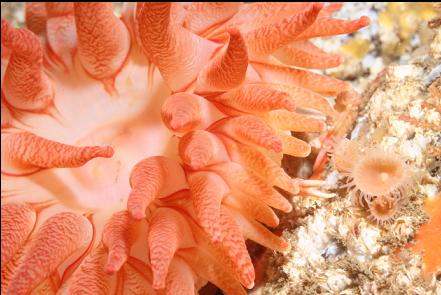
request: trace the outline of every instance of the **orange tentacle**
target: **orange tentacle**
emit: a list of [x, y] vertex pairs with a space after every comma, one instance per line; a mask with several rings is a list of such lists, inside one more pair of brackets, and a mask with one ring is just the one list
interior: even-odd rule
[[178, 24], [174, 23], [171, 17], [171, 11], [172, 5], [179, 5], [177, 4], [152, 2], [138, 5], [137, 18], [137, 26], [141, 42], [145, 53], [149, 59], [157, 65], [167, 83], [173, 91], [179, 91], [185, 89], [190, 83], [194, 81], [202, 68], [209, 61], [217, 47], [214, 43], [200, 37], [186, 30]]
[[201, 169], [207, 166], [228, 160], [228, 156], [223, 144], [215, 134], [202, 130], [197, 130], [189, 133], [182, 137], [179, 143], [179, 153], [184, 163], [194, 169]]
[[16, 108], [26, 110], [40, 110], [44, 109], [50, 105], [53, 99], [53, 91], [51, 82], [43, 71], [43, 51], [38, 37], [30, 31], [26, 29], [14, 29], [2, 19], [1, 27], [2, 33], [2, 44], [12, 50], [7, 69], [5, 73], [2, 90], [8, 103]]
[[334, 96], [341, 92], [350, 90], [350, 84], [332, 77], [294, 68], [258, 63], [253, 63], [253, 67], [258, 71], [264, 81], [279, 84], [292, 85], [308, 89], [321, 94]]
[[222, 178], [216, 174], [211, 172], [197, 172], [189, 175], [188, 179], [194, 208], [195, 210], [197, 219], [202, 228], [212, 237], [213, 241], [221, 241], [221, 229], [219, 224], [221, 203], [224, 196], [229, 192], [229, 188]]
[[135, 165], [130, 176], [130, 183], [132, 190], [128, 198], [127, 207], [129, 211], [135, 219], [141, 219], [145, 217], [145, 211], [149, 204], [156, 198], [158, 198], [161, 191], [165, 183], [166, 173], [163, 168], [164, 166], [164, 161], [163, 157], [152, 157], [142, 161]]
[[169, 271], [167, 276], [166, 285], [166, 295], [185, 294], [195, 294], [195, 279], [193, 271], [189, 265], [185, 261], [178, 257], [174, 257], [170, 264]]
[[150, 227], [148, 236], [148, 240], [150, 252], [150, 261], [153, 273], [153, 289], [161, 289], [165, 287], [166, 279], [169, 266], [176, 251], [180, 248], [186, 248], [194, 245], [191, 230], [188, 225], [186, 220], [175, 210], [167, 208], [158, 208], [150, 221]]
[[241, 4], [236, 2], [192, 2], [187, 9], [187, 14], [185, 18], [184, 27], [195, 33], [199, 34], [210, 28], [215, 25], [223, 22], [227, 20], [233, 16], [238, 10]]
[[48, 219], [41, 227], [34, 238], [18, 270], [9, 285], [8, 294], [27, 294], [41, 283], [45, 279], [64, 261], [71, 255], [81, 249], [85, 249], [91, 241], [93, 229], [89, 221], [84, 217], [68, 212], [64, 212], [55, 215]]
[[28, 29], [36, 34], [40, 34], [45, 32], [47, 15], [45, 2], [26, 2], [25, 7], [25, 13], [26, 25]]
[[233, 29], [229, 31], [229, 40], [228, 44], [220, 54], [214, 58], [203, 68], [198, 76], [196, 89], [195, 91], [200, 93], [204, 92], [225, 91], [238, 86], [244, 81], [248, 65], [248, 56], [245, 42], [238, 30]]
[[82, 3], [78, 2], [74, 4], [75, 6], [75, 20], [78, 38], [78, 51], [81, 63], [85, 69], [90, 75], [99, 80], [112, 79], [112, 87], [115, 74], [120, 70], [128, 54], [130, 47], [130, 35], [127, 29], [121, 20], [116, 17], [113, 13], [112, 3]]
[[240, 229], [233, 219], [230, 213], [225, 209], [221, 209], [220, 220], [222, 231], [222, 244], [227, 250], [231, 260], [235, 266], [235, 268], [239, 275], [241, 282], [245, 287], [249, 289], [253, 288], [255, 276], [254, 269], [251, 259], [248, 252]]
[[135, 222], [127, 211], [121, 211], [112, 215], [112, 216], [106, 224], [103, 231], [103, 244], [107, 247], [109, 252], [105, 269], [109, 273], [113, 273], [118, 271], [126, 261], [129, 255], [130, 248], [136, 237], [133, 231], [135, 224]]
[[258, 114], [265, 113], [272, 110], [279, 109], [285, 109], [291, 111], [295, 110], [295, 104], [287, 93], [275, 90], [263, 84], [246, 84], [215, 97], [211, 99], [230, 107], [247, 113]]
[[364, 27], [369, 25], [370, 21], [368, 17], [362, 16], [361, 18], [352, 21], [344, 20], [329, 18], [325, 17], [321, 18], [297, 37], [296, 40], [303, 40], [316, 37], [330, 36], [335, 35], [344, 34], [348, 34], [356, 31]]
[[211, 166], [210, 169], [220, 175], [227, 183], [233, 191], [233, 193], [238, 192], [247, 194], [259, 200], [272, 207], [289, 213], [292, 209], [292, 205], [281, 195], [268, 184], [250, 172], [247, 173], [239, 164], [232, 162], [228, 162]]
[[103, 157], [110, 158], [113, 154], [113, 149], [109, 147], [92, 146], [88, 147], [77, 147], [48, 140], [28, 132], [19, 132], [21, 133], [2, 134], [2, 163], [6, 173], [13, 173], [17, 174], [29, 171], [36, 170], [36, 168], [55, 168], [78, 167], [97, 157]]
[[1, 265], [3, 269], [13, 257], [24, 243], [25, 243], [34, 227], [36, 220], [36, 212], [29, 206], [22, 203], [13, 203], [9, 204], [1, 205]]
[[113, 277], [103, 271], [106, 259], [106, 251], [101, 245], [89, 254], [74, 273], [72, 277], [68, 282], [66, 288], [68, 294], [77, 295], [85, 294], [86, 295], [105, 295], [111, 293], [110, 281]]
[[259, 118], [251, 115], [244, 115], [240, 116], [227, 118], [212, 128], [240, 142], [254, 146], [259, 146], [275, 152], [281, 152], [282, 148], [282, 144], [280, 138], [276, 136], [273, 130], [265, 124], [265, 122]]
[[299, 13], [290, 16], [277, 23], [266, 25], [256, 29], [256, 30], [246, 33], [244, 37], [252, 60], [256, 60], [263, 56], [270, 54], [279, 48], [288, 44], [306, 29], [314, 23], [323, 5], [322, 3], [313, 3]]
[[306, 41], [297, 41], [290, 44], [286, 46], [281, 48], [274, 53], [274, 56], [284, 63], [295, 66], [300, 67], [312, 69], [326, 69], [338, 66], [343, 62], [344, 58], [338, 55], [334, 54], [330, 54], [317, 47], [313, 43]]

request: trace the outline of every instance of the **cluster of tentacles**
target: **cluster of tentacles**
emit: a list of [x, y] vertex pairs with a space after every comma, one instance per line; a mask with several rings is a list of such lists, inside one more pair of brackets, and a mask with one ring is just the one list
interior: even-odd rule
[[252, 4], [228, 3], [162, 3], [124, 4], [121, 18], [114, 16], [111, 3], [28, 3], [26, 9], [27, 29], [15, 29], [2, 20], [2, 129], [1, 142], [2, 148], [1, 265], [3, 294], [52, 294], [56, 292], [75, 294], [155, 294], [192, 294], [209, 280], [228, 294], [243, 294], [254, 285], [255, 271], [244, 240], [249, 239], [274, 250], [285, 250], [290, 246], [266, 227], [276, 227], [279, 221], [272, 208], [287, 212], [293, 207], [281, 193], [321, 195], [316, 188], [321, 182], [290, 178], [280, 165], [283, 154], [306, 158], [311, 149], [309, 144], [292, 136], [290, 132], [324, 132], [328, 123], [340, 116], [327, 98], [349, 90], [349, 84], [305, 69], [321, 69], [336, 66], [342, 62], [341, 58], [325, 53], [307, 39], [353, 32], [369, 24], [365, 17], [352, 21], [333, 19], [330, 14], [340, 8], [341, 4], [299, 3], [260, 3]]

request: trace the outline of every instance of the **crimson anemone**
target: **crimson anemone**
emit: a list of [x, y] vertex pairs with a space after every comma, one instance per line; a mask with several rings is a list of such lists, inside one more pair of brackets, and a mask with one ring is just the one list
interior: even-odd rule
[[279, 221], [271, 207], [288, 213], [293, 207], [273, 186], [294, 194], [304, 191], [312, 194], [320, 182], [289, 178], [280, 165], [282, 154], [304, 157], [311, 153], [309, 144], [290, 135], [290, 131], [305, 132], [323, 132], [326, 126], [324, 119], [315, 115], [319, 112], [333, 120], [339, 115], [324, 96], [334, 96], [350, 88], [348, 83], [300, 68], [322, 69], [338, 65], [342, 60], [315, 47], [309, 38], [354, 32], [367, 25], [367, 18], [350, 21], [333, 19], [329, 15], [342, 4], [298, 3], [259, 3], [246, 5], [238, 3], [129, 3], [124, 6], [121, 18], [114, 16], [111, 3], [28, 3], [26, 13], [28, 29], [15, 29], [2, 20], [2, 294], [48, 293], [97, 294], [151, 294], [165, 292], [169, 294], [192, 294], [209, 280], [228, 294], [243, 294], [254, 285], [254, 268], [245, 244], [247, 238], [274, 250], [285, 250], [290, 246], [266, 228], [277, 226]]

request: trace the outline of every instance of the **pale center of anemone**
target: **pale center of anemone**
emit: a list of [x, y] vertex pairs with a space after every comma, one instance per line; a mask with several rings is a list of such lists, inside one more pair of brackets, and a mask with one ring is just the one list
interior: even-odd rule
[[367, 155], [358, 162], [353, 171], [354, 183], [359, 190], [367, 194], [374, 195], [387, 195], [396, 189], [400, 184], [400, 180], [402, 177], [402, 170], [400, 166], [399, 160], [389, 156], [390, 155]]
[[390, 176], [389, 173], [383, 172], [380, 173], [380, 178], [383, 183], [387, 182], [388, 181]]
[[112, 211], [125, 209], [127, 198], [131, 189], [129, 181], [132, 168], [140, 161], [148, 157], [162, 155], [176, 159], [177, 140], [164, 125], [161, 118], [161, 107], [165, 99], [170, 93], [158, 71], [154, 72], [151, 83], [149, 83], [148, 68], [147, 64], [134, 62], [130, 59], [116, 78], [115, 85], [118, 94], [111, 95], [105, 91], [102, 83], [91, 78], [83, 70], [77, 57], [70, 72], [51, 71], [50, 75], [55, 91], [55, 119], [50, 116], [40, 115], [32, 115], [24, 119], [29, 131], [45, 138], [76, 146], [111, 146], [114, 150], [114, 155], [110, 158], [96, 158], [91, 160], [82, 167], [49, 169], [41, 172], [46, 180], [38, 184], [43, 186], [45, 191], [65, 206], [77, 210], [93, 212], [108, 210]]
[[373, 207], [378, 214], [385, 215], [389, 213], [392, 208], [393, 205], [388, 201], [384, 198], [379, 198], [373, 202]]

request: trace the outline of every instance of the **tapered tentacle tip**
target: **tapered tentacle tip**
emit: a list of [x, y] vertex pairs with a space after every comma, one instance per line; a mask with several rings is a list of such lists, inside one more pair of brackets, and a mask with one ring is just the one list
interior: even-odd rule
[[320, 2], [317, 2], [313, 4], [314, 6], [313, 10], [314, 9], [319, 11], [324, 7], [324, 3]]
[[86, 159], [91, 159], [99, 157], [106, 158], [110, 158], [114, 155], [114, 151], [112, 147], [108, 146], [100, 147], [102, 146], [94, 146], [92, 147], [87, 147], [83, 149], [84, 157]]
[[106, 147], [100, 147], [100, 149], [98, 151], [98, 156], [101, 157], [109, 158], [113, 156], [114, 154], [114, 150], [113, 148], [109, 146], [104, 146]]
[[363, 27], [367, 26], [371, 23], [370, 18], [366, 16], [362, 16], [359, 20], [359, 24]]
[[335, 193], [330, 193], [322, 192], [321, 190], [313, 188], [302, 188], [300, 192], [301, 195], [309, 196], [318, 198], [327, 199], [331, 199], [337, 196]]
[[107, 263], [105, 267], [105, 272], [109, 274], [112, 274], [120, 270], [123, 265], [127, 260], [127, 255], [123, 253], [119, 253], [114, 251], [110, 251], [108, 255]]
[[294, 137], [283, 135], [282, 134], [283, 146], [283, 153], [291, 155], [297, 157], [308, 157], [311, 152], [311, 146], [307, 143]]
[[308, 157], [311, 153], [311, 146], [307, 145], [309, 146], [305, 146], [304, 150], [303, 148], [303, 152], [302, 156], [304, 157]]
[[300, 187], [297, 181], [294, 180], [292, 181], [288, 184], [290, 189], [291, 189], [290, 192], [291, 193], [295, 195], [299, 193], [300, 191]]
[[175, 132], [187, 132], [192, 130], [196, 128], [201, 122], [202, 117], [201, 108], [201, 102], [204, 99], [193, 94], [183, 93], [177, 93], [167, 98], [161, 109], [161, 114], [164, 124], [171, 130]]
[[181, 118], [177, 117], [174, 117], [169, 123], [171, 130], [175, 131], [179, 131], [181, 129], [190, 122], [184, 122], [186, 121]]
[[145, 218], [146, 217], [145, 210], [141, 205], [134, 205], [130, 206], [129, 204], [128, 209], [128, 210], [132, 216], [135, 220], [141, 220]]
[[286, 241], [282, 239], [280, 243], [280, 250], [284, 252], [289, 252], [291, 250], [291, 246], [290, 243], [289, 243]]
[[165, 287], [165, 277], [163, 278], [154, 280], [152, 285], [153, 289], [157, 290], [164, 289]]
[[289, 203], [288, 203], [282, 208], [281, 209], [282, 211], [286, 213], [288, 213], [292, 211], [293, 209], [292, 205]]
[[240, 30], [236, 28], [232, 27], [233, 28], [229, 28], [227, 31], [230, 36], [234, 36], [235, 37], [240, 36]]
[[271, 150], [272, 150], [277, 153], [282, 152], [283, 148], [283, 144], [282, 143], [278, 141], [276, 141], [269, 143], [271, 148]]
[[103, 85], [105, 90], [110, 96], [114, 97], [118, 97], [118, 92], [115, 85], [115, 77], [113, 76], [109, 76], [111, 77], [106, 77], [101, 79], [101, 81]]
[[253, 280], [252, 283], [251, 281], [248, 285], [247, 283], [247, 286], [244, 286], [248, 289], [250, 289], [254, 288], [255, 284]]

